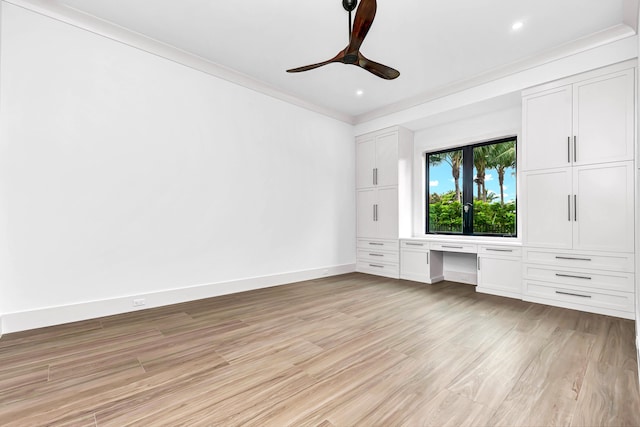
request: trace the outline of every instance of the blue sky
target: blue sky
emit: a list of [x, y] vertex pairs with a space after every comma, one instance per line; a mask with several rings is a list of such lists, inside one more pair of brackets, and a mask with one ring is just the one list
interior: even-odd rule
[[[436, 166], [430, 166], [429, 177], [430, 193], [436, 193], [440, 194], [455, 189], [454, 182], [451, 173], [451, 166], [444, 162]], [[505, 173], [504, 184], [504, 192], [505, 202], [515, 200], [516, 196], [516, 179], [513, 168], [508, 168]], [[485, 173], [485, 185], [489, 193], [493, 192], [497, 195], [496, 202], [499, 202], [500, 195], [497, 170], [489, 169]], [[477, 195], [477, 187], [474, 183], [474, 195]], [[459, 183], [462, 191], [462, 172]], [[474, 167], [474, 176], [476, 171]]]

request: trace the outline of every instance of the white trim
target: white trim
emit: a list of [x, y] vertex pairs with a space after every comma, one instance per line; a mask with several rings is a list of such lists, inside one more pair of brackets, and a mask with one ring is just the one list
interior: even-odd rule
[[[224, 295], [258, 289], [349, 273], [355, 271], [355, 264], [346, 264], [251, 278], [240, 279], [232, 281], [208, 284], [144, 294], [132, 295], [109, 299], [10, 313], [2, 314], [2, 324], [5, 333], [9, 333], [66, 323], [152, 308]], [[145, 298], [145, 307], [133, 307], [133, 299]]]
[[477, 273], [472, 273], [452, 271], [444, 271], [444, 280], [449, 281], [472, 285], [477, 285]]
[[520, 293], [501, 290], [484, 287], [476, 286], [476, 292], [479, 293], [487, 294], [504, 297], [515, 299], [522, 300], [522, 294]]
[[294, 95], [247, 75], [215, 63], [167, 44], [163, 43], [96, 17], [92, 16], [63, 5], [55, 1], [45, 0], [2, 0], [3, 3], [11, 4], [87, 31], [145, 52], [241, 86], [280, 100], [349, 124], [354, 124], [354, 118], [350, 115], [306, 101]]

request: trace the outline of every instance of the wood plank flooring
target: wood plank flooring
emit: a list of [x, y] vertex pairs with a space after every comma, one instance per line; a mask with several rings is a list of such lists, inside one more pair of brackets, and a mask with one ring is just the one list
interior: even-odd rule
[[0, 339], [0, 425], [7, 426], [154, 426], [158, 425], [221, 426], [565, 426], [640, 426], [640, 402], [633, 321], [625, 320], [475, 293], [473, 286], [444, 282], [431, 286], [355, 273], [20, 333], [6, 335]]

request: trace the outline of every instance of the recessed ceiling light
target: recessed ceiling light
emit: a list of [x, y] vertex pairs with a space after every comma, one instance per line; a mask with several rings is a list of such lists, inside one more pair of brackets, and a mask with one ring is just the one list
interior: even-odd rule
[[358, 96], [362, 96], [364, 92], [362, 92], [364, 91], [360, 89], [356, 91], [356, 95]]
[[514, 23], [513, 22], [512, 29], [514, 30], [518, 30], [522, 28], [523, 27], [523, 23], [522, 21], [518, 21]]

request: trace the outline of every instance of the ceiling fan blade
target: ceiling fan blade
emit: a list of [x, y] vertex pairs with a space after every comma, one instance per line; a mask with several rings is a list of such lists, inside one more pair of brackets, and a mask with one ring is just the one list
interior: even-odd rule
[[384, 79], [391, 80], [400, 76], [400, 72], [392, 68], [387, 66], [368, 59], [358, 51], [358, 61], [357, 65], [375, 75]]
[[376, 0], [361, 0], [360, 4], [357, 9], [353, 24], [353, 27], [349, 44], [346, 50], [347, 55], [354, 54], [358, 51], [374, 20], [377, 8], [377, 4]]
[[314, 69], [331, 63], [338, 62], [343, 62], [344, 56], [344, 51], [340, 51], [335, 57], [329, 60], [322, 62], [305, 66], [300, 67], [291, 69], [285, 71], [289, 73], [294, 73], [306, 71]]

